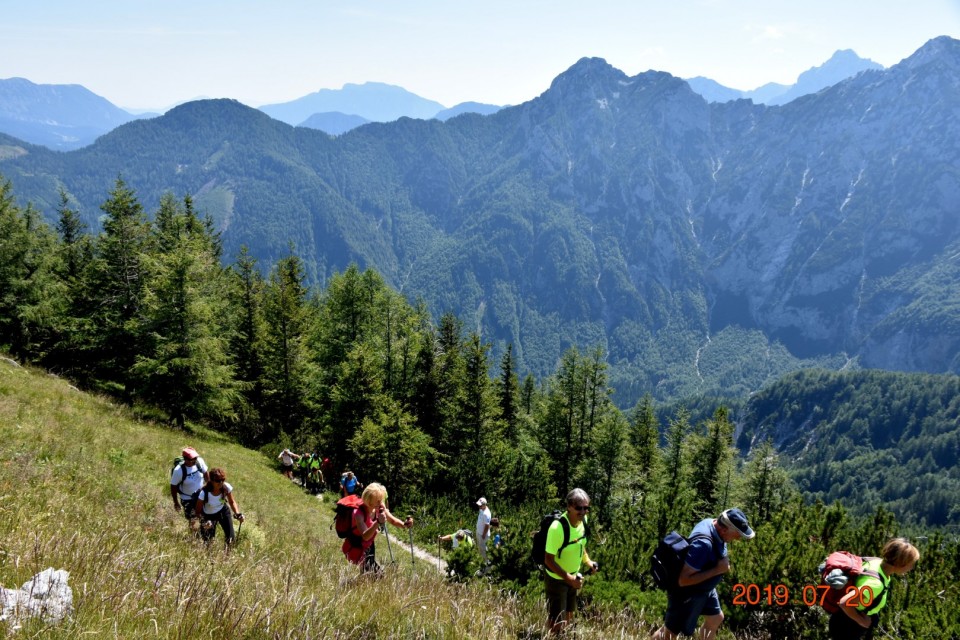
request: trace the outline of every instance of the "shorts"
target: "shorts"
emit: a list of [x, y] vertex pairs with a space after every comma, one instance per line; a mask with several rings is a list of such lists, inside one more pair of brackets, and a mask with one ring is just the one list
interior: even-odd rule
[[281, 464], [282, 470], [283, 472], [292, 471], [293, 469], [293, 464]]
[[681, 633], [692, 636], [697, 627], [698, 620], [701, 615], [706, 616], [716, 615], [722, 613], [716, 588], [707, 593], [688, 595], [682, 593], [668, 595], [668, 604], [665, 619], [665, 627], [674, 634]]
[[189, 520], [195, 519], [199, 517], [196, 512], [196, 501], [192, 499], [184, 499], [181, 495], [180, 500], [183, 513], [186, 519]]
[[565, 614], [571, 614], [575, 613], [578, 607], [578, 590], [572, 588], [564, 581], [552, 577], [544, 573], [545, 592], [548, 608], [548, 614], [551, 624], [555, 624], [565, 619]]

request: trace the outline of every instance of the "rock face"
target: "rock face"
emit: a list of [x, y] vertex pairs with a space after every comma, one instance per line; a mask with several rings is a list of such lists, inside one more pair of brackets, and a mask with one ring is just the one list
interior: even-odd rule
[[28, 581], [18, 590], [0, 588], [0, 622], [6, 623], [8, 632], [15, 632], [27, 618], [40, 616], [46, 624], [57, 624], [72, 615], [73, 609], [72, 591], [67, 582], [69, 575], [67, 571], [47, 568]]
[[960, 373], [960, 117], [960, 41], [940, 37], [891, 69], [865, 72], [817, 93], [774, 108], [743, 100], [709, 105], [682, 80], [656, 71], [630, 77], [599, 59], [584, 58], [558, 77], [541, 97], [487, 116], [465, 114], [445, 122], [404, 119], [387, 124], [371, 123], [332, 139], [321, 132], [287, 126], [233, 101], [207, 101], [182, 105], [160, 118], [127, 124], [80, 151], [55, 155], [0, 139], [0, 172], [13, 181], [17, 194], [53, 216], [59, 185], [65, 187], [94, 227], [100, 204], [119, 173], [150, 208], [164, 192], [191, 193], [222, 229], [227, 257], [244, 245], [267, 266], [286, 253], [292, 239], [316, 283], [352, 262], [375, 268], [412, 299], [421, 296], [436, 315], [452, 310], [497, 347], [513, 342], [520, 368], [541, 375], [552, 373], [564, 348], [603, 345], [611, 363], [611, 377], [624, 406], [646, 391], [663, 398], [693, 393], [745, 393], [799, 365], [839, 367], [852, 360], [868, 367]]

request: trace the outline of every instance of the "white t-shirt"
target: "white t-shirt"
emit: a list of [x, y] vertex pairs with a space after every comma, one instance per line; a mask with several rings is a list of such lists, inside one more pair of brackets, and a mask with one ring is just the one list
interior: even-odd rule
[[[490, 525], [492, 515], [488, 506], [485, 506], [480, 509], [476, 526], [476, 531], [478, 542], [489, 538], [489, 530], [488, 525]], [[485, 538], [483, 534], [485, 529], [487, 529], [487, 534]]]
[[204, 502], [203, 508], [203, 512], [208, 515], [212, 515], [217, 513], [226, 506], [228, 506], [227, 499], [228, 494], [232, 493], [232, 486], [225, 481], [222, 486], [222, 493], [218, 496], [209, 491], [204, 490], [199, 494], [198, 499]]
[[[204, 481], [203, 474], [209, 469], [202, 457], [198, 457], [194, 466], [178, 465], [171, 474], [170, 484], [174, 486], [180, 485], [181, 481], [183, 480], [183, 483], [179, 490], [181, 500], [185, 499], [189, 500], [194, 492], [202, 488]], [[183, 479], [183, 472], [187, 473], [186, 480]]]
[[294, 462], [294, 459], [291, 453], [288, 449], [286, 449], [280, 453], [282, 464], [286, 466], [292, 466]]

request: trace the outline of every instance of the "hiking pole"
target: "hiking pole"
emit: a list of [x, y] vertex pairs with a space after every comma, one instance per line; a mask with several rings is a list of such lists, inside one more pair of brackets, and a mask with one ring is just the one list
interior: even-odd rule
[[410, 547], [411, 553], [411, 566], [414, 567], [414, 558], [413, 537], [412, 514], [408, 514], [407, 518], [411, 525], [409, 528]]
[[390, 558], [391, 564], [395, 563], [394, 557], [392, 553], [392, 549], [390, 541], [390, 536], [388, 532], [386, 522], [382, 523], [382, 530], [385, 536], [387, 541], [387, 545]]

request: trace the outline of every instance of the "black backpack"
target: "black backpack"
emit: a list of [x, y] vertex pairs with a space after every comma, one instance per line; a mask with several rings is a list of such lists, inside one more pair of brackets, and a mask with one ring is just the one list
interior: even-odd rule
[[679, 589], [678, 580], [685, 563], [691, 542], [697, 538], [706, 538], [712, 540], [708, 535], [700, 533], [688, 539], [675, 531], [671, 531], [660, 542], [651, 557], [651, 565], [650, 574], [655, 585], [660, 589], [670, 592]]
[[[537, 530], [533, 537], [533, 544], [530, 557], [534, 564], [538, 566], [544, 566], [545, 550], [548, 531], [553, 522], [559, 520], [563, 530], [563, 542], [557, 552], [556, 557], [560, 556], [565, 548], [571, 544], [570, 537], [570, 522], [562, 516], [566, 513], [558, 510], [554, 510], [543, 517]], [[583, 520], [584, 530], [584, 538], [590, 537], [586, 519]]]
[[[182, 485], [186, 480], [189, 474], [186, 471], [186, 466], [183, 466], [182, 479], [176, 486], [178, 491], [181, 496], [183, 495]], [[178, 456], [173, 460], [173, 464], [170, 471], [171, 476], [178, 466], [184, 465], [185, 460], [182, 456]], [[191, 500], [196, 500], [200, 490], [196, 490], [191, 496]], [[199, 461], [196, 467], [198, 472], [203, 473], [200, 468]]]

